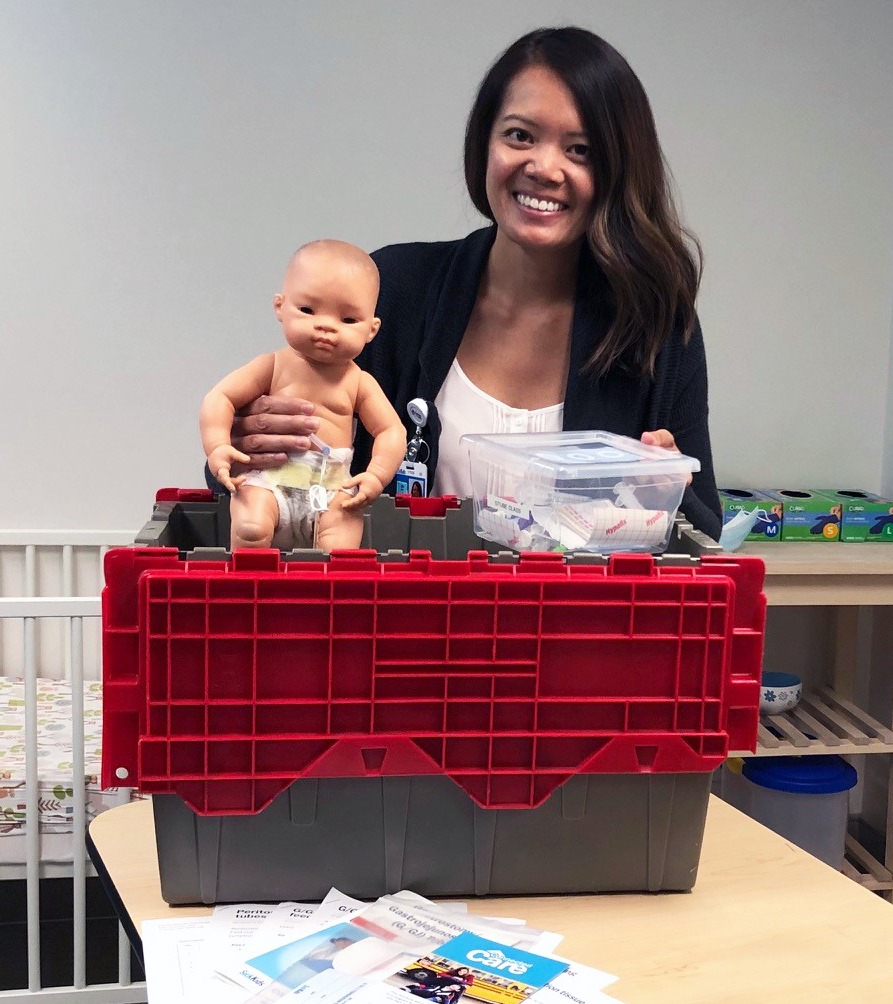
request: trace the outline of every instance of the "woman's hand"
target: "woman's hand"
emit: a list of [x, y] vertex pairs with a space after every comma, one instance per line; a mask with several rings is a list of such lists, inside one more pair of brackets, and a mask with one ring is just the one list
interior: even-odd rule
[[234, 446], [249, 457], [248, 467], [256, 469], [267, 469], [281, 466], [286, 463], [288, 454], [298, 453], [310, 449], [312, 445], [308, 437], [319, 429], [319, 419], [313, 416], [314, 406], [310, 401], [283, 396], [262, 395], [237, 413], [233, 422], [231, 439]]
[[[652, 445], [660, 447], [676, 452], [681, 452], [676, 444], [675, 439], [672, 433], [665, 429], [659, 429], [654, 431], [644, 432], [641, 436], [641, 442], [646, 445]], [[687, 484], [692, 484], [692, 476], [690, 473], [687, 479]]]
[[654, 431], [644, 432], [641, 436], [641, 442], [646, 445], [652, 445], [675, 451], [680, 452], [675, 442], [675, 439], [672, 433], [665, 429], [659, 429]]

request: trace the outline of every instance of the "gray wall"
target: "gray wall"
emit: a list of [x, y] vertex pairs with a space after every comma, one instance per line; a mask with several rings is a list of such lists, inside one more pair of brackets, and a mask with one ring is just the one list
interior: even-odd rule
[[233, 366], [280, 343], [270, 302], [288, 253], [303, 240], [331, 234], [371, 248], [398, 240], [455, 238], [478, 224], [461, 182], [460, 149], [465, 113], [484, 68], [511, 39], [539, 24], [578, 23], [604, 34], [627, 56], [648, 89], [688, 221], [703, 240], [708, 264], [699, 306], [708, 346], [714, 450], [721, 483], [773, 486], [846, 486], [893, 490], [893, 466], [883, 461], [891, 441], [890, 343], [893, 296], [893, 6], [886, 2], [566, 1], [347, 2], [195, 0], [191, 2], [0, 2], [0, 309], [3, 491], [0, 495], [0, 527], [134, 528], [144, 522], [156, 487], [200, 485], [203, 460], [195, 418], [203, 391]]

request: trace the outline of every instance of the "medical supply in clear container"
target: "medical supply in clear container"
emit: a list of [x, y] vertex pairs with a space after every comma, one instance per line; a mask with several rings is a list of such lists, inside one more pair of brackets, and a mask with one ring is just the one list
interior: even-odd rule
[[519, 551], [661, 552], [667, 548], [675, 516], [692, 473], [701, 469], [698, 460], [673, 451], [600, 430], [533, 434], [474, 434], [461, 437], [469, 452], [476, 534]]

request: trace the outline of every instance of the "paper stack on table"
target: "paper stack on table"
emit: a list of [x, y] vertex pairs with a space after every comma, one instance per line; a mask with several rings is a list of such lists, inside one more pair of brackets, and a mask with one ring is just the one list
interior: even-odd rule
[[405, 891], [365, 904], [332, 890], [321, 904], [242, 904], [217, 907], [210, 918], [145, 921], [142, 930], [149, 1004], [258, 1004], [301, 999], [309, 1004], [363, 1004], [386, 1001], [404, 1004], [413, 996], [445, 1004], [461, 1001], [513, 1004], [532, 998], [538, 1004], [591, 1004], [617, 1000], [601, 993], [616, 977], [553, 955], [562, 935], [531, 928], [522, 921], [480, 917], [467, 912], [466, 904], [435, 902]]

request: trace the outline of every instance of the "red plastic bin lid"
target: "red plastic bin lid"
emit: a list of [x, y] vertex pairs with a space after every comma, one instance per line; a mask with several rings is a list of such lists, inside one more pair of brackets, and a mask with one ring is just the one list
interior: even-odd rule
[[380, 562], [374, 552], [335, 553], [329, 562], [283, 562], [278, 551], [237, 552], [233, 561], [180, 561], [174, 548], [129, 548], [108, 552], [103, 607], [105, 701], [103, 783], [122, 784], [121, 771], [144, 792], [176, 792], [201, 814], [258, 812], [298, 777], [445, 773], [483, 807], [535, 807], [574, 773], [700, 772], [718, 767], [731, 749], [754, 748], [765, 610], [762, 561], [726, 555], [681, 568], [659, 566], [647, 555], [616, 555], [608, 565], [569, 565], [558, 555], [522, 555], [518, 564], [491, 564], [483, 551], [460, 561], [436, 561], [425, 552], [412, 552], [405, 563]]

